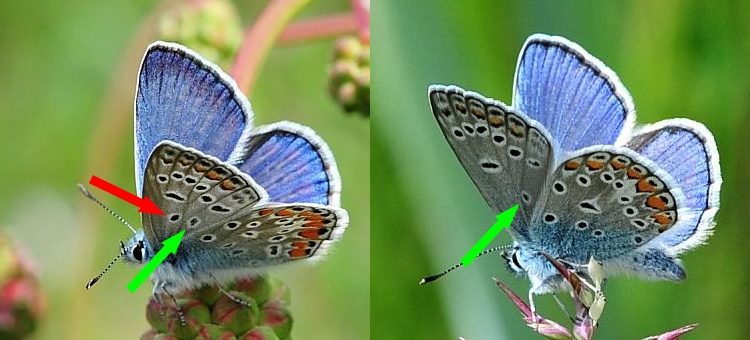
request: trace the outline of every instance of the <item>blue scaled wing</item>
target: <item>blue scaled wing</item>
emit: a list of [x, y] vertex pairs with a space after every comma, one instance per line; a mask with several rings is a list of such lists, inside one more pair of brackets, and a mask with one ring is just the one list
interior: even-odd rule
[[614, 72], [578, 45], [562, 37], [535, 34], [528, 38], [519, 57], [514, 83], [513, 107], [544, 125], [561, 148], [560, 152], [567, 153], [593, 145], [613, 145], [621, 135], [629, 133], [635, 120], [635, 110], [631, 97]]
[[269, 201], [283, 203], [312, 203], [339, 206], [341, 187], [339, 173], [331, 151], [324, 141], [308, 127], [290, 122], [284, 121], [254, 128], [248, 139], [237, 147], [240, 160], [236, 164], [239, 169], [248, 174], [260, 185], [268, 191]]
[[700, 123], [687, 119], [670, 119], [641, 128], [625, 145], [652, 160], [673, 177], [675, 183], [685, 194], [685, 204], [679, 212], [677, 224], [658, 238], [671, 254], [677, 254], [701, 244], [710, 234], [713, 224], [713, 219], [719, 208], [720, 187], [722, 182], [719, 164], [719, 154], [712, 134]]
[[194, 148], [219, 159], [232, 161], [233, 157], [232, 152], [240, 141], [247, 138], [252, 121], [252, 113], [250, 105], [233, 80], [216, 66], [185, 47], [176, 44], [157, 42], [147, 48], [139, 73], [135, 106], [135, 148], [137, 193], [141, 195], [144, 169], [151, 151], [161, 140], [170, 140], [188, 147]]

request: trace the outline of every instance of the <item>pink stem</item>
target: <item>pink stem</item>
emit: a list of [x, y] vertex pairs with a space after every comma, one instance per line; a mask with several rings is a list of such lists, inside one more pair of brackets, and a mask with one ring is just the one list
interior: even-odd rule
[[261, 66], [265, 60], [272, 46], [291, 19], [300, 9], [310, 2], [310, 0], [273, 0], [263, 11], [253, 26], [248, 29], [245, 34], [242, 45], [236, 57], [235, 62], [232, 68], [231, 75], [237, 82], [238, 86], [247, 94], [251, 93], [253, 88], [255, 79]]
[[370, 15], [369, 0], [352, 0], [352, 6], [356, 15], [360, 33], [360, 37], [363, 41], [370, 42]]
[[352, 13], [344, 13], [324, 17], [305, 20], [290, 24], [283, 32], [279, 38], [279, 42], [284, 43], [291, 43], [306, 40], [329, 37], [357, 31], [359, 27], [356, 16]]

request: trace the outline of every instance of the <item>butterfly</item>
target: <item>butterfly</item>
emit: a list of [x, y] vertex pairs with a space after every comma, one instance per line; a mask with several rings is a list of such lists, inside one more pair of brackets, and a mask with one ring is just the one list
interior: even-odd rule
[[514, 243], [501, 254], [511, 271], [528, 277], [531, 283], [529, 297], [533, 309], [533, 294], [553, 293], [570, 289], [561, 275], [542, 254], [546, 253], [563, 263], [583, 269], [592, 257], [602, 263], [604, 275], [627, 274], [647, 279], [677, 281], [687, 277], [678, 255], [702, 244], [712, 233], [714, 217], [718, 211], [721, 180], [718, 151], [712, 134], [703, 124], [687, 119], [671, 119], [635, 128], [635, 108], [631, 96], [614, 72], [578, 45], [562, 37], [536, 34], [529, 37], [521, 50], [514, 80], [513, 106], [455, 86], [432, 85], [427, 92], [432, 111], [446, 139], [473, 182], [494, 212], [499, 213], [519, 203], [516, 218], [508, 229]]
[[162, 247], [162, 242], [184, 230], [185, 234], [176, 253], [168, 257], [151, 275], [154, 297], [158, 302], [163, 294], [169, 295], [206, 285], [218, 285], [260, 272], [267, 268], [289, 262], [314, 261], [322, 258], [328, 248], [341, 236], [348, 224], [348, 212], [340, 207], [341, 180], [332, 154], [326, 143], [309, 127], [286, 121], [256, 127], [252, 125], [253, 113], [248, 101], [231, 78], [218, 67], [184, 46], [172, 43], [156, 42], [148, 47], [140, 67], [135, 104], [135, 173], [138, 196], [150, 198], [165, 214], [142, 214], [143, 227], [122, 247], [121, 254], [127, 262], [140, 265], [147, 264]]

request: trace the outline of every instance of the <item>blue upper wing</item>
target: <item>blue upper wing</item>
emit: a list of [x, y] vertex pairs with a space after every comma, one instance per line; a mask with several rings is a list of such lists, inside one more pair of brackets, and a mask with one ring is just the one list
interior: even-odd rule
[[722, 180], [719, 164], [719, 156], [713, 136], [702, 124], [686, 119], [671, 119], [648, 126], [641, 130], [627, 142], [626, 146], [636, 151], [655, 162], [665, 171], [671, 175], [685, 195], [685, 206], [678, 214], [678, 224], [657, 238], [676, 254], [698, 245], [710, 235], [713, 219], [719, 208], [719, 194]]
[[635, 120], [634, 106], [631, 97], [614, 72], [578, 45], [561, 37], [536, 34], [529, 37], [521, 51], [516, 71], [514, 87], [513, 106], [544, 125], [561, 148], [562, 153], [566, 153], [592, 145], [603, 144], [614, 144], [623, 131], [628, 133]]
[[309, 128], [295, 123], [285, 121], [259, 127], [253, 130], [245, 143], [241, 143], [238, 147], [241, 152], [240, 161], [236, 164], [239, 169], [249, 175], [268, 192], [269, 201], [287, 203], [314, 203], [339, 206], [341, 185], [338, 170], [333, 157], [326, 143]]
[[135, 143], [136, 177], [137, 193], [141, 194], [144, 169], [150, 153], [161, 140], [170, 140], [194, 148], [223, 160], [235, 160], [237, 155], [231, 155], [236, 145], [247, 138], [252, 122], [252, 113], [250, 105], [233, 80], [216, 66], [185, 47], [177, 44], [157, 42], [149, 46], [142, 62], [138, 80], [135, 111]]

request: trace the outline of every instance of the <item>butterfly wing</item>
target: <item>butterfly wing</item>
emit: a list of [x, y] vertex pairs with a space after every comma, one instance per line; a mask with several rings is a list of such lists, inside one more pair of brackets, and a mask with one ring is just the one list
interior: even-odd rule
[[341, 181], [335, 161], [327, 144], [311, 128], [290, 122], [280, 122], [254, 128], [246, 142], [237, 146], [243, 150], [239, 161], [236, 165], [240, 170], [248, 174], [268, 192], [270, 202], [293, 203], [303, 202], [339, 206], [340, 202]]
[[223, 160], [233, 158], [232, 152], [237, 144], [247, 138], [252, 121], [252, 113], [249, 102], [237, 87], [233, 80], [216, 66], [189, 49], [177, 44], [156, 42], [147, 49], [140, 68], [135, 107], [135, 149], [137, 193], [141, 194], [143, 181], [142, 176], [149, 156], [156, 145], [163, 140], [170, 140], [189, 147], [195, 148]]
[[593, 146], [574, 153], [571, 158], [560, 164], [553, 174], [544, 205], [532, 224], [531, 233], [534, 242], [551, 255], [575, 263], [584, 264], [592, 257], [605, 262], [626, 255], [647, 244], [656, 237], [672, 228], [685, 211], [685, 197], [670, 175], [656, 164], [628, 148], [612, 146]]
[[194, 149], [169, 141], [162, 141], [154, 149], [148, 161], [145, 171], [143, 195], [151, 199], [165, 214], [161, 215], [151, 214], [142, 214], [145, 235], [150, 244], [158, 250], [162, 241], [182, 230], [186, 230], [185, 238], [189, 238], [197, 232], [227, 222], [236, 214], [259, 205], [266, 204], [268, 196], [264, 189], [235, 167]]
[[232, 272], [252, 271], [257, 268], [298, 260], [309, 259], [316, 260], [322, 258], [331, 244], [339, 238], [348, 224], [348, 217], [346, 211], [337, 207], [312, 204], [299, 203], [295, 204], [275, 204], [255, 207], [232, 215], [230, 219], [206, 229], [185, 236], [184, 243], [190, 245], [190, 257], [206, 257], [205, 261], [194, 261], [193, 271], [215, 273], [224, 270]]
[[635, 110], [631, 96], [613, 71], [578, 45], [562, 37], [535, 34], [529, 37], [521, 51], [516, 71], [514, 86], [513, 106], [547, 128], [550, 134], [560, 146], [560, 152], [567, 153], [593, 145], [614, 145], [621, 134], [627, 135], [635, 122]]
[[677, 225], [658, 238], [672, 254], [677, 254], [701, 244], [711, 233], [713, 219], [719, 208], [720, 187], [722, 182], [717, 148], [712, 133], [701, 124], [687, 119], [671, 119], [647, 126], [639, 131], [625, 145], [652, 160], [673, 177], [676, 183], [686, 195], [685, 203], [688, 213], [680, 217]]
[[429, 88], [429, 99], [433, 113], [446, 138], [468, 174], [488, 203], [497, 214], [517, 204], [521, 204], [518, 212], [520, 223], [514, 224], [515, 236], [525, 237], [525, 228], [533, 213], [536, 202], [540, 196], [553, 161], [554, 148], [546, 129], [537, 122], [499, 102], [472, 92], [467, 92], [455, 86], [438, 86], [434, 85]]

